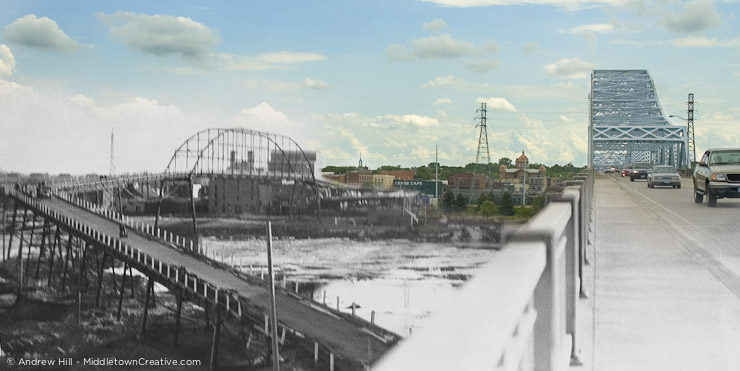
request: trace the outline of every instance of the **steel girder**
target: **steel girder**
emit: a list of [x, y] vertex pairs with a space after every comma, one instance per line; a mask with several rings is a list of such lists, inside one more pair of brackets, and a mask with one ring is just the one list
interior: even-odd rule
[[685, 128], [672, 125], [667, 119], [660, 105], [652, 79], [646, 70], [593, 70], [591, 78], [589, 145], [589, 165], [598, 171], [610, 166], [619, 166], [625, 163], [649, 162], [673, 165], [679, 167], [687, 167], [687, 139], [685, 133]]

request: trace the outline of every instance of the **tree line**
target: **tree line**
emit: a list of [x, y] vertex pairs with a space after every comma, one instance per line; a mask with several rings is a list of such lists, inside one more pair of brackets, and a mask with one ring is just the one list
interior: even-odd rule
[[[475, 172], [497, 178], [499, 173], [499, 169], [501, 165], [505, 165], [510, 169], [514, 164], [510, 158], [502, 157], [495, 163], [490, 163], [487, 165], [477, 165], [471, 162], [463, 166], [450, 166], [439, 164], [438, 172], [440, 180], [447, 180], [449, 176], [457, 173], [466, 172]], [[435, 161], [428, 164], [416, 167], [403, 167], [399, 165], [383, 165], [372, 171], [375, 175], [382, 171], [405, 170], [413, 170], [415, 173], [415, 178], [422, 180], [435, 180]], [[553, 178], [571, 178], [586, 168], [584, 167], [576, 167], [571, 163], [564, 165], [557, 164], [550, 166], [545, 166], [547, 175]], [[322, 169], [323, 172], [331, 172], [337, 174], [343, 174], [347, 172], [356, 170], [357, 166], [327, 166]], [[544, 164], [536, 163], [530, 163], [528, 168], [533, 169], [537, 169]]]

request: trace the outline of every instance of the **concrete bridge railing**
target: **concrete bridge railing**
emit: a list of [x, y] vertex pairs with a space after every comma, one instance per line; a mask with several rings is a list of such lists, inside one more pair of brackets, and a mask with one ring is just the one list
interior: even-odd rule
[[593, 170], [580, 173], [573, 181], [565, 182], [563, 191], [548, 194], [548, 205], [508, 239], [502, 250], [463, 287], [454, 301], [438, 311], [428, 325], [398, 345], [375, 365], [374, 370], [563, 370], [579, 363], [579, 335], [576, 329], [578, 299], [585, 296], [582, 286], [582, 271], [590, 238], [592, 220]]

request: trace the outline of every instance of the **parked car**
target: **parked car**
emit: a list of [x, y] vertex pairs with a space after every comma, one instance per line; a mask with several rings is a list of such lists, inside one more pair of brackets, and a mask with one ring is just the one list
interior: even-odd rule
[[632, 170], [632, 166], [631, 164], [628, 164], [624, 165], [621, 171], [621, 177], [629, 176]]
[[636, 179], [647, 179], [647, 176], [651, 168], [651, 163], [635, 163], [630, 174], [630, 181], [634, 181]]
[[707, 206], [711, 207], [715, 207], [718, 199], [725, 198], [740, 198], [740, 148], [716, 148], [706, 150], [697, 165], [693, 173], [694, 193], [694, 201], [701, 204], [705, 195], [707, 196]]
[[680, 176], [678, 172], [675, 167], [667, 165], [659, 165], [653, 167], [651, 171], [647, 176], [647, 185], [649, 188], [653, 188], [656, 186], [670, 186], [674, 188], [681, 188], [681, 183]]

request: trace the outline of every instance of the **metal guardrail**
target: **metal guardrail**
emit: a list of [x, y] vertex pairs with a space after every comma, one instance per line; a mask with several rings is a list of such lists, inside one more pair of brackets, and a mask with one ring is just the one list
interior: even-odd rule
[[548, 194], [549, 204], [514, 234], [489, 263], [480, 269], [449, 304], [438, 311], [426, 326], [398, 345], [372, 368], [379, 371], [406, 370], [564, 370], [571, 365], [579, 365], [579, 335], [576, 330], [578, 298], [586, 296], [581, 284], [583, 265], [588, 263], [585, 258], [593, 223], [593, 195], [594, 173], [589, 169], [566, 183], [563, 192]]

